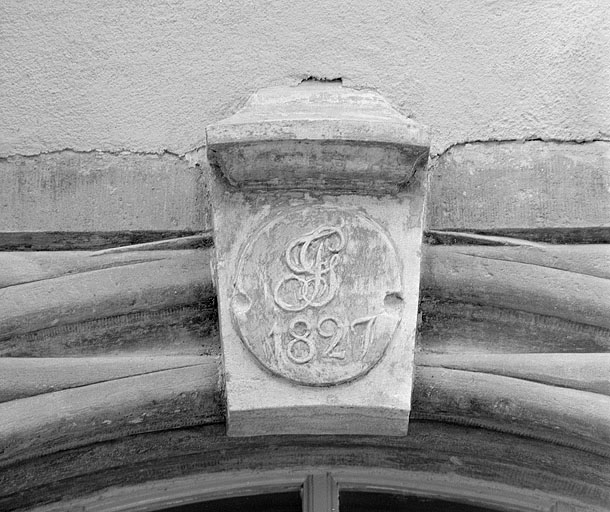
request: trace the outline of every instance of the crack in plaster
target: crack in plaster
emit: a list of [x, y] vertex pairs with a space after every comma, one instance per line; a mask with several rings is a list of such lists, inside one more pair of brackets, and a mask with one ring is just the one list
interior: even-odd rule
[[[124, 155], [143, 156], [155, 156], [162, 157], [167, 155], [181, 160], [185, 160], [191, 163], [193, 155], [205, 149], [205, 144], [201, 144], [183, 153], [177, 153], [166, 149], [157, 151], [141, 151], [125, 149], [115, 150], [107, 150], [97, 149], [81, 150], [73, 148], [67, 148], [23, 154], [21, 153], [13, 153], [6, 155], [0, 157], [0, 161], [6, 161], [12, 158], [34, 158], [46, 155], [52, 155], [65, 153], [84, 154], [96, 154], [120, 156]], [[430, 160], [437, 160], [455, 148], [465, 146], [471, 144], [502, 144], [536, 142], [540, 142], [562, 144], [585, 144], [599, 142], [610, 142], [610, 138], [559, 139], [555, 138], [532, 137], [530, 138], [488, 139], [475, 139], [453, 143], [441, 152], [430, 155]]]
[[435, 160], [440, 158], [455, 148], [459, 147], [463, 147], [470, 144], [505, 144], [516, 143], [539, 142], [562, 144], [576, 144], [578, 145], [599, 142], [610, 142], [610, 138], [593, 138], [571, 139], [548, 138], [540, 137], [529, 137], [527, 138], [490, 139], [475, 139], [453, 143], [442, 151], [433, 155], [431, 155], [430, 160]]
[[120, 156], [128, 155], [133, 156], [155, 156], [159, 157], [168, 156], [177, 158], [182, 160], [186, 159], [186, 156], [190, 151], [182, 155], [168, 150], [163, 150], [156, 152], [139, 151], [126, 149], [116, 150], [105, 150], [97, 149], [81, 150], [67, 147], [61, 149], [37, 152], [24, 154], [20, 153], [14, 153], [2, 156], [0, 156], [0, 162], [9, 160], [13, 158], [35, 158], [48, 155], [57, 155], [67, 153], [71, 153], [81, 155], [90, 155], [94, 154]]

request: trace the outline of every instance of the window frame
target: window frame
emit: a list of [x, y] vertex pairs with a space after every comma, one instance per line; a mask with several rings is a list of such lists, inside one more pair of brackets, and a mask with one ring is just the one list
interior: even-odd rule
[[353, 468], [311, 467], [300, 469], [278, 469], [262, 471], [242, 470], [228, 472], [199, 474], [165, 480], [154, 481], [132, 486], [108, 489], [70, 503], [57, 503], [35, 508], [31, 512], [65, 512], [85, 509], [89, 512], [153, 512], [172, 507], [219, 499], [260, 494], [302, 491], [303, 512], [338, 512], [338, 496], [341, 491], [376, 492], [406, 495], [443, 500], [491, 508], [500, 512], [531, 512], [543, 510], [559, 510], [562, 503], [552, 495], [492, 482], [486, 482], [453, 474], [440, 475], [421, 472], [371, 468]]

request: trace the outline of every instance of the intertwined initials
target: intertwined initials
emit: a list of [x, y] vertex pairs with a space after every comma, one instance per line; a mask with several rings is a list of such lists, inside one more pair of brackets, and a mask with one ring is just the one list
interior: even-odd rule
[[298, 312], [310, 307], [321, 307], [327, 304], [334, 298], [339, 284], [336, 275], [335, 268], [338, 262], [339, 253], [345, 246], [345, 237], [339, 228], [322, 226], [310, 233], [291, 242], [285, 252], [285, 263], [293, 273], [281, 280], [275, 288], [274, 299], [277, 305], [284, 310], [292, 312]]

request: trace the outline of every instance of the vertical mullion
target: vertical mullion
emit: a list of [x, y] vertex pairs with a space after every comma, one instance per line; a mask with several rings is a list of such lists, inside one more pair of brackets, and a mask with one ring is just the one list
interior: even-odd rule
[[305, 481], [303, 487], [303, 494], [302, 507], [303, 512], [338, 512], [338, 486], [329, 472], [325, 474], [319, 474], [309, 475]]

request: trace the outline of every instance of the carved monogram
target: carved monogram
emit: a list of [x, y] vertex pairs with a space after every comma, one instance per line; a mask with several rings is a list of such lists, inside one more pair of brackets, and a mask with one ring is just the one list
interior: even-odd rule
[[304, 209], [290, 212], [264, 226], [242, 252], [232, 304], [233, 319], [241, 339], [263, 366], [269, 370], [299, 383], [311, 385], [331, 385], [354, 379], [370, 370], [381, 358], [398, 325], [403, 303], [395, 298], [400, 296], [400, 278], [398, 261], [390, 240], [380, 227], [360, 214], [329, 209]]
[[[329, 303], [335, 296], [338, 284], [335, 268], [339, 257], [339, 252], [345, 248], [345, 237], [340, 229], [329, 227], [321, 227], [312, 232], [289, 243], [285, 253], [285, 263], [292, 273], [280, 281], [275, 290], [274, 299], [278, 306], [284, 310], [294, 312], [301, 311], [309, 307], [320, 307]], [[292, 303], [286, 302], [282, 297], [292, 285], [296, 285], [296, 301]]]

